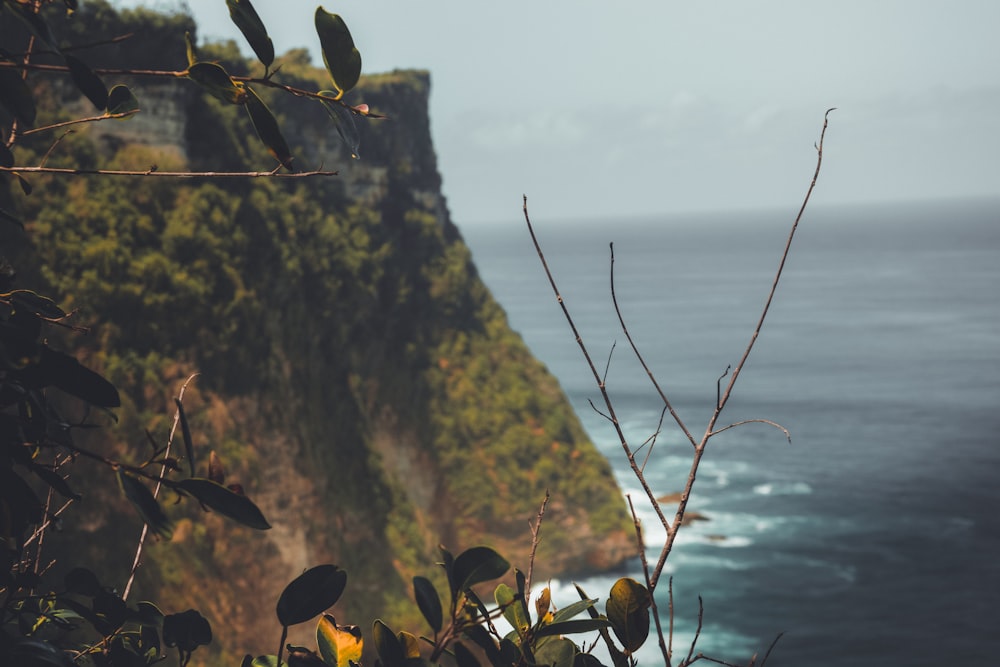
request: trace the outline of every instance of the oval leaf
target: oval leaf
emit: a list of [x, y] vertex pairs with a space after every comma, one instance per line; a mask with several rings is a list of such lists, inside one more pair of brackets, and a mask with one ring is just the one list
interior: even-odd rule
[[177, 646], [181, 651], [188, 652], [194, 651], [197, 647], [210, 644], [212, 640], [212, 631], [208, 620], [193, 608], [180, 613], [164, 616], [162, 630], [164, 643], [169, 647]]
[[61, 319], [67, 315], [52, 299], [40, 295], [30, 290], [16, 290], [0, 297], [7, 297], [13, 305], [26, 309], [35, 314], [48, 319]]
[[476, 584], [496, 579], [504, 575], [510, 568], [510, 564], [492, 548], [481, 546], [469, 548], [456, 557], [453, 566], [453, 574], [458, 590], [464, 590]]
[[578, 619], [549, 624], [543, 626], [534, 633], [535, 639], [547, 636], [572, 634], [596, 631], [609, 627], [610, 623], [607, 619], [591, 619]]
[[347, 573], [334, 565], [326, 564], [309, 569], [287, 585], [278, 600], [276, 611], [279, 622], [286, 627], [310, 620], [335, 604], [343, 592], [346, 585]]
[[108, 94], [107, 105], [107, 113], [111, 115], [127, 114], [121, 120], [130, 118], [133, 114], [139, 111], [139, 104], [137, 99], [129, 88], [124, 85], [120, 84], [114, 86]]
[[21, 373], [22, 379], [38, 387], [53, 386], [67, 393], [98, 407], [110, 408], [120, 406], [120, 397], [116, 388], [102, 376], [82, 365], [71, 355], [56, 351], [43, 345], [40, 350], [39, 362], [33, 366], [26, 367]]
[[413, 579], [413, 585], [416, 602], [422, 614], [429, 624], [435, 633], [440, 632], [443, 624], [443, 615], [442, 606], [439, 595], [430, 580], [421, 576], [415, 576]]
[[154, 533], [168, 539], [171, 533], [170, 521], [148, 488], [136, 478], [118, 468], [117, 475], [119, 486], [126, 497], [137, 510], [144, 521]]
[[613, 585], [606, 603], [607, 617], [617, 637], [627, 652], [632, 653], [644, 643], [648, 635], [650, 619], [648, 610], [651, 604], [650, 594], [646, 588], [632, 578], [621, 578]]
[[262, 21], [249, 0], [226, 0], [231, 19], [245, 37], [260, 61], [264, 64], [265, 68], [269, 68], [274, 59], [274, 53], [273, 44]]
[[465, 647], [461, 642], [456, 641], [453, 646], [454, 653], [458, 667], [481, 667], [479, 662], [470, 650]]
[[[178, 487], [197, 499], [204, 505], [220, 514], [249, 527], [260, 530], [266, 530], [271, 527], [257, 506], [248, 497], [236, 493], [218, 483], [208, 479], [192, 477], [177, 483]], [[315, 616], [321, 609], [308, 618]]]
[[177, 412], [182, 432], [182, 437], [185, 447], [186, 455], [189, 462], [190, 477], [194, 477], [195, 469], [193, 447], [193, 443], [188, 421], [185, 414], [181, 400], [175, 397], [174, 401], [177, 408]]
[[105, 110], [108, 104], [108, 91], [102, 80], [81, 60], [71, 55], [64, 55], [64, 59], [75, 85], [94, 105], [99, 110]]
[[[335, 101], [320, 100], [329, 115], [333, 121], [338, 133], [350, 150], [352, 158], [359, 159], [360, 134], [354, 119], [354, 114], [350, 109]], [[331, 91], [320, 91], [319, 95], [336, 99], [336, 94]]]
[[574, 662], [577, 652], [576, 646], [569, 639], [556, 639], [545, 643], [535, 652], [535, 662], [540, 665], [544, 664], [554, 667], [573, 667]]
[[317, 646], [324, 661], [331, 667], [349, 667], [351, 662], [360, 664], [363, 646], [362, 632], [358, 626], [337, 626], [335, 618], [325, 613], [317, 625]]
[[5, 108], [20, 122], [30, 127], [34, 124], [36, 113], [36, 107], [30, 90], [18, 71], [7, 67], [0, 69], [0, 103]]
[[190, 66], [187, 72], [188, 77], [204, 88], [208, 93], [224, 102], [235, 104], [245, 104], [248, 97], [244, 86], [233, 81], [224, 68], [217, 64], [205, 62], [199, 62]]
[[267, 148], [269, 153], [276, 159], [290, 172], [294, 171], [292, 164], [292, 156], [273, 115], [264, 103], [251, 88], [246, 87], [247, 95], [246, 107], [258, 136]]
[[323, 60], [338, 92], [338, 98], [357, 85], [360, 75], [362, 63], [361, 56], [345, 23], [339, 15], [326, 12], [322, 7], [318, 7], [315, 13], [315, 27], [320, 40]]
[[516, 591], [506, 584], [501, 583], [494, 591], [494, 598], [504, 617], [511, 626], [520, 636], [526, 631], [530, 624], [530, 620], [525, 613], [525, 607], [519, 603]]
[[385, 667], [402, 667], [405, 662], [405, 657], [404, 648], [397, 637], [389, 627], [385, 625], [382, 621], [377, 619], [373, 625], [373, 638], [379, 658]]

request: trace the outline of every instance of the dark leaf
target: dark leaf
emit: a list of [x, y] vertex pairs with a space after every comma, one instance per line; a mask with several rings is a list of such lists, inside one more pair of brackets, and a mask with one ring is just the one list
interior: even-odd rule
[[620, 578], [612, 587], [606, 605], [607, 617], [617, 637], [627, 652], [633, 653], [645, 642], [649, 631], [649, 608], [651, 604], [650, 595], [646, 588], [632, 578]]
[[22, 191], [25, 195], [29, 195], [32, 193], [33, 189], [29, 181], [26, 180], [20, 173], [14, 172], [13, 174], [17, 179]]
[[66, 498], [79, 501], [82, 497], [71, 489], [63, 477], [53, 470], [44, 466], [36, 464], [32, 464], [30, 468], [35, 475], [41, 479], [61, 495]]
[[190, 474], [193, 478], [195, 474], [195, 469], [193, 443], [189, 426], [183, 407], [182, 401], [178, 398], [174, 398], [177, 409], [182, 433], [182, 438], [185, 446], [185, 450], [189, 465]]
[[577, 619], [544, 625], [535, 632], [534, 636], [537, 638], [548, 636], [574, 634], [595, 631], [609, 627], [610, 623], [605, 619]]
[[272, 41], [268, 35], [266, 28], [249, 0], [226, 0], [231, 19], [245, 37], [260, 61], [264, 64], [265, 68], [269, 68], [274, 59], [274, 51]]
[[106, 110], [108, 103], [108, 91], [102, 80], [82, 61], [74, 56], [66, 54], [64, 58], [72, 79], [77, 87], [92, 103], [99, 110]]
[[[354, 119], [354, 114], [350, 109], [335, 101], [319, 100], [333, 121], [338, 133], [350, 150], [352, 158], [359, 159], [360, 134]], [[320, 91], [319, 95], [334, 98], [335, 94], [330, 91]]]
[[163, 620], [163, 639], [165, 644], [170, 647], [177, 646], [181, 651], [190, 652], [201, 646], [208, 645], [212, 640], [212, 631], [209, 622], [197, 610], [190, 609], [181, 613], [166, 615]]
[[61, 319], [67, 315], [52, 299], [40, 295], [32, 291], [26, 290], [16, 290], [4, 295], [0, 295], [1, 298], [5, 296], [17, 307], [23, 308], [35, 314], [48, 319]]
[[573, 667], [574, 662], [577, 651], [576, 647], [573, 642], [567, 639], [556, 639], [545, 643], [535, 652], [535, 663], [540, 665], [544, 664], [553, 667]]
[[109, 115], [124, 114], [129, 114], [122, 119], [130, 118], [134, 113], [139, 112], [139, 102], [130, 89], [124, 85], [120, 84], [114, 86], [108, 94], [107, 105], [107, 112]]
[[469, 548], [457, 556], [453, 565], [453, 574], [459, 590], [464, 590], [476, 584], [496, 579], [504, 575], [510, 568], [509, 563], [495, 551], [491, 548], [483, 546]]
[[11, 10], [44, 44], [57, 53], [61, 52], [56, 38], [47, 24], [40, 15], [33, 11], [33, 3], [22, 4], [15, 2], [6, 2], [5, 6]]
[[361, 56], [345, 23], [339, 15], [326, 12], [322, 7], [318, 7], [315, 13], [315, 27], [320, 40], [323, 60], [338, 92], [338, 98], [355, 86], [359, 80], [362, 66]]
[[279, 598], [276, 609], [279, 622], [286, 627], [310, 620], [334, 605], [340, 597], [346, 585], [347, 573], [334, 565], [326, 564], [311, 568], [288, 584]]
[[33, 97], [25, 81], [16, 69], [4, 67], [0, 69], [0, 104], [20, 122], [30, 127], [35, 123], [36, 109]]
[[42, 345], [39, 350], [40, 358], [38, 363], [21, 370], [22, 379], [38, 388], [53, 386], [98, 407], [110, 408], [120, 406], [120, 399], [117, 389], [102, 376], [80, 364], [74, 357]]
[[207, 507], [229, 518], [249, 527], [260, 530], [266, 530], [271, 527], [257, 506], [246, 496], [235, 493], [229, 489], [209, 479], [192, 477], [178, 482], [178, 487], [194, 497]]
[[317, 626], [317, 647], [321, 656], [329, 667], [349, 667], [351, 662], [360, 663], [363, 646], [363, 640], [360, 628], [354, 625], [344, 626], [338, 626], [335, 619], [328, 614], [324, 614]]
[[463, 634], [477, 644], [485, 653], [491, 664], [495, 666], [502, 664], [499, 650], [493, 638], [487, 629], [482, 625], [477, 624], [464, 628]]
[[578, 653], [575, 658], [574, 663], [574, 667], [604, 667], [604, 666], [597, 657], [589, 653]]
[[454, 653], [458, 667], [481, 667], [480, 664], [473, 654], [460, 642], [456, 641], [453, 646]]
[[12, 644], [6, 652], [6, 664], [15, 665], [19, 667], [75, 667], [75, 663], [70, 659], [69, 655], [51, 644], [43, 640], [22, 638]]
[[403, 667], [405, 663], [405, 656], [404, 649], [398, 638], [389, 627], [384, 624], [381, 620], [375, 620], [373, 626], [373, 638], [379, 658], [385, 667]]
[[246, 108], [250, 116], [251, 121], [260, 139], [267, 148], [269, 153], [276, 159], [289, 171], [294, 171], [292, 164], [292, 157], [286, 142], [280, 131], [276, 120], [268, 108], [252, 89], [247, 87], [247, 93]]
[[443, 615], [442, 606], [439, 595], [430, 580], [425, 577], [419, 576], [413, 577], [413, 585], [416, 602], [423, 616], [427, 621], [435, 633], [440, 632], [443, 624]]
[[126, 497], [138, 511], [141, 517], [154, 533], [166, 538], [170, 537], [171, 531], [170, 521], [148, 488], [141, 482], [133, 476], [118, 468], [117, 475], [119, 485]]
[[14, 166], [15, 160], [13, 154], [7, 146], [2, 142], [0, 142], [0, 165], [6, 168], [10, 168]]
[[328, 667], [322, 658], [312, 651], [303, 647], [288, 645], [288, 650], [287, 667]]
[[247, 100], [247, 92], [243, 84], [234, 82], [225, 70], [219, 64], [204, 62], [198, 62], [191, 65], [188, 70], [188, 77], [204, 88], [208, 93], [224, 102], [235, 104], [245, 104]]

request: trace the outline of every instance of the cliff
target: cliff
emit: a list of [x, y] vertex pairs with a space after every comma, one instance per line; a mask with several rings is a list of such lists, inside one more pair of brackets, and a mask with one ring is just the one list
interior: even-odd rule
[[[168, 508], [177, 523], [171, 540], [146, 545], [139, 592], [175, 609], [198, 607], [219, 629], [227, 652], [269, 653], [277, 649], [273, 606], [283, 585], [306, 567], [328, 561], [344, 567], [351, 578], [337, 620], [366, 624], [373, 618], [416, 618], [408, 597], [411, 576], [434, 573], [438, 543], [454, 551], [480, 543], [491, 544], [524, 570], [531, 542], [528, 528], [547, 489], [552, 494], [535, 569], [536, 579], [615, 567], [635, 553], [623, 502], [608, 464], [590, 443], [556, 381], [530, 353], [478, 276], [445, 202], [429, 127], [430, 76], [424, 71], [368, 76], [350, 99], [389, 117], [361, 125], [361, 160], [350, 160], [322, 106], [282, 95], [267, 95], [300, 167], [337, 168], [335, 179], [282, 181], [32, 178], [35, 194], [17, 202], [29, 233], [11, 254], [23, 285], [51, 294], [93, 329], [90, 336], [68, 336], [62, 341], [114, 382], [125, 394], [119, 422], [87, 437], [98, 447], [124, 455], [146, 443], [145, 430], [162, 442], [171, 426], [172, 398], [189, 375], [200, 372], [185, 394], [200, 469], [215, 450], [274, 526], [267, 532], [252, 532], [185, 504]], [[145, 169], [269, 169], [271, 164], [240, 109], [203, 96], [188, 80], [146, 81], [130, 80], [143, 110], [134, 121], [94, 123], [60, 142], [47, 164]], [[112, 580], [125, 580], [141, 525], [109, 484], [96, 484], [46, 548], [56, 555], [69, 552]], [[116, 16], [103, 3], [91, 3], [76, 20], [95, 20], [119, 30], [159, 20], [156, 33], [176, 37], [156, 54], [156, 65], [182, 70], [184, 17]], [[281, 74], [285, 83], [315, 88], [323, 74], [294, 52], [286, 56]], [[40, 111], [40, 124], [75, 114], [69, 100]], [[19, 146], [19, 160], [40, 159], [52, 137]], [[118, 45], [90, 55], [94, 67], [128, 56]], [[249, 68], [229, 47], [215, 47], [231, 73]], [[57, 81], [40, 80], [38, 85], [65, 90]]]

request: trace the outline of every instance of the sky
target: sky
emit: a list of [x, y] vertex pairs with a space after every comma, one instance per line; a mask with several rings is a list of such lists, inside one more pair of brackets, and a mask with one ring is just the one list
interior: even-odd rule
[[[432, 132], [452, 219], [461, 225], [520, 218], [522, 195], [528, 195], [532, 217], [568, 220], [672, 214], [698, 210], [797, 209], [812, 177], [824, 112], [833, 106], [814, 205], [1000, 195], [1000, 57], [995, 34], [1000, 22], [1000, 3], [995, 0], [704, 0], [673, 1], [509, 0], [498, 4], [450, 0], [347, 0], [323, 6], [344, 16], [363, 58], [363, 75], [402, 67], [430, 70]], [[316, 0], [253, 0], [279, 52], [305, 46], [321, 64], [313, 22]], [[198, 23], [201, 39], [234, 39], [250, 55], [222, 0], [119, 0], [118, 5], [190, 10]]]

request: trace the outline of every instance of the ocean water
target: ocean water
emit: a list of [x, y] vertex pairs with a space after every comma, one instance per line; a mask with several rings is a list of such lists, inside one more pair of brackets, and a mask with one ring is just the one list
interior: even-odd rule
[[[797, 665], [912, 666], [950, 664], [996, 664], [1000, 657], [1000, 200], [974, 200], [811, 209], [800, 226], [768, 320], [719, 425], [757, 418], [773, 420], [791, 431], [791, 445], [779, 430], [755, 422], [729, 431], [711, 440], [689, 507], [709, 518], [683, 528], [666, 567], [673, 580], [675, 615], [674, 651], [685, 656], [696, 628], [699, 594], [705, 605], [697, 651], [742, 665], [784, 632], [767, 664], [776, 667]], [[663, 406], [632, 356], [612, 309], [609, 290], [609, 242], [614, 242], [616, 293], [630, 331], [671, 401], [697, 439], [704, 430], [716, 400], [716, 380], [743, 352], [760, 312], [795, 210], [784, 210], [582, 222], [533, 220], [543, 251], [584, 341], [601, 371], [633, 447], [655, 433]], [[612, 462], [623, 490], [639, 504], [650, 558], [655, 560], [663, 534], [630, 472], [611, 426], [587, 402], [601, 403], [597, 388], [549, 287], [518, 210], [506, 222], [462, 228], [481, 274], [537, 357], [557, 376], [592, 438]], [[679, 491], [685, 482], [691, 450], [668, 416], [644, 469], [657, 495]], [[605, 596], [614, 576], [580, 582], [591, 595]], [[642, 665], [663, 663], [651, 640], [641, 655]], [[554, 582], [557, 600], [575, 599], [569, 582]], [[665, 584], [656, 593], [662, 610], [667, 608]]]

